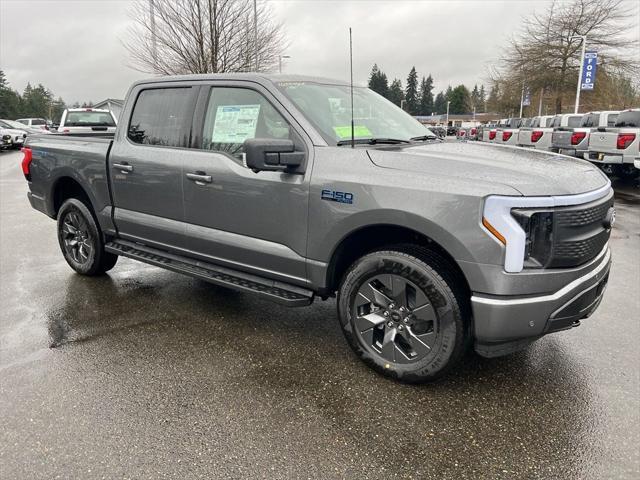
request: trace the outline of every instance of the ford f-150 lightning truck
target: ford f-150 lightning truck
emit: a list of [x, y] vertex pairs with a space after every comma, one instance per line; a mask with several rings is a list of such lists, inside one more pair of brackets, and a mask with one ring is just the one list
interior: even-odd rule
[[57, 237], [63, 256], [72, 269], [83, 275], [104, 274], [123, 256], [293, 306], [309, 305], [315, 298], [337, 297], [338, 320], [351, 347], [362, 360], [379, 372], [406, 382], [424, 382], [444, 375], [471, 345], [483, 356], [500, 356], [524, 347], [546, 334], [575, 327], [598, 308], [607, 282], [611, 259], [608, 241], [615, 217], [611, 184], [600, 170], [586, 161], [543, 152], [477, 142], [445, 142], [398, 107], [366, 88], [354, 87], [352, 105], [349, 84], [322, 78], [249, 74], [222, 74], [155, 78], [132, 85], [113, 139], [56, 135], [28, 136], [21, 165], [29, 186], [28, 198], [32, 206], [57, 221]]

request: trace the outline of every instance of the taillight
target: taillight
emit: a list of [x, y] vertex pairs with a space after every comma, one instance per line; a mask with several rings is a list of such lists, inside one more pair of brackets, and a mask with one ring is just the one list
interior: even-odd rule
[[585, 138], [586, 134], [586, 132], [573, 132], [571, 136], [571, 145], [577, 145]]
[[24, 156], [21, 164], [23, 173], [28, 180], [30, 179], [30, 165], [32, 161], [32, 152], [31, 148], [27, 147], [24, 147], [20, 150], [23, 152]]
[[619, 133], [617, 139], [617, 149], [626, 149], [635, 139], [636, 135], [632, 133]]
[[514, 132], [508, 131], [503, 131], [502, 136], [502, 140], [506, 142], [507, 141], [510, 139], [513, 133]]
[[489, 133], [489, 138], [490, 140], [494, 140], [496, 136], [496, 132], [495, 130], [491, 130]]
[[62, 133], [68, 133], [71, 131], [68, 129], [63, 129]]
[[535, 143], [536, 142], [542, 137], [544, 132], [542, 131], [532, 131], [531, 136], [531, 142]]
[[471, 135], [475, 135], [477, 134], [477, 130], [476, 128], [472, 128], [470, 132]]

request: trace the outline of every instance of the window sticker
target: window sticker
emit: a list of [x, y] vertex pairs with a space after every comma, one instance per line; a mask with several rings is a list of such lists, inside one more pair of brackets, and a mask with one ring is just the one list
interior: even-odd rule
[[[347, 126], [334, 126], [333, 128], [337, 136], [341, 139], [351, 138], [351, 125]], [[372, 135], [371, 131], [367, 127], [363, 125], [354, 125], [354, 137], [371, 137]]]
[[212, 136], [212, 143], [221, 143], [240, 144], [250, 137], [254, 139], [260, 110], [260, 104], [254, 105], [222, 105], [217, 108]]

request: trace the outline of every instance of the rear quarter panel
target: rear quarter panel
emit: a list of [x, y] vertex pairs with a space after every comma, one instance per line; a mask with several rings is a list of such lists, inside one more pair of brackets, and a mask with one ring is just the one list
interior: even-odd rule
[[106, 158], [112, 140], [97, 138], [77, 138], [60, 135], [37, 135], [28, 137], [26, 145], [32, 149], [31, 178], [29, 185], [31, 194], [43, 200], [47, 210], [47, 214], [54, 217], [56, 213], [54, 207], [54, 192], [60, 181], [65, 178], [71, 178], [81, 186], [87, 195], [103, 229], [111, 229], [110, 208], [111, 204], [106, 166]]

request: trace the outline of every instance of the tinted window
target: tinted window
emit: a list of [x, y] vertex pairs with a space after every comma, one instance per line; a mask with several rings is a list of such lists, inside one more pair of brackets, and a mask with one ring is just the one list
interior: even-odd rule
[[46, 124], [45, 120], [41, 119], [33, 119], [31, 122], [32, 125], [44, 125]]
[[640, 111], [627, 111], [619, 113], [615, 123], [615, 127], [629, 127], [640, 128]]
[[613, 114], [609, 114], [608, 118], [607, 119], [607, 127], [612, 127], [614, 126], [618, 116], [617, 112]]
[[581, 127], [587, 127], [591, 128], [598, 127], [599, 119], [599, 114], [587, 114], [582, 117], [580, 124]]
[[142, 144], [177, 147], [187, 147], [186, 132], [190, 125], [192, 112], [190, 106], [191, 88], [163, 88], [157, 89], [143, 90], [139, 95], [135, 104], [128, 130], [128, 136], [133, 142]]
[[561, 116], [555, 116], [552, 121], [551, 126], [555, 128], [555, 127], [559, 127], [561, 123]]
[[570, 116], [568, 119], [568, 126], [571, 127], [576, 127], [580, 126], [580, 124], [582, 117], [580, 116]]
[[[69, 111], [65, 120], [65, 126], [78, 127], [115, 126], [115, 123], [111, 114], [107, 112], [85, 111]], [[35, 122], [34, 120], [34, 125], [38, 125]]]
[[212, 88], [206, 112], [201, 148], [208, 150], [220, 151], [235, 155], [243, 154], [243, 144], [246, 139], [257, 138], [280, 139], [291, 139], [290, 126], [277, 110], [259, 93], [253, 90], [241, 88]]

